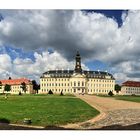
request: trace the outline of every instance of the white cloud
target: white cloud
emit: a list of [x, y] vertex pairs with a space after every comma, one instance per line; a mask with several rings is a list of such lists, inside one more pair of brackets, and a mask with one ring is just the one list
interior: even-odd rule
[[[5, 54], [0, 55], [0, 70], [1, 78], [7, 78], [10, 76], [14, 78], [19, 77], [27, 77], [33, 79], [39, 80], [39, 78], [42, 74], [43, 73], [48, 70], [61, 69], [59, 70], [66, 69], [71, 69], [73, 70], [75, 65], [75, 61], [69, 61], [63, 57], [59, 53], [55, 51], [54, 53], [49, 54], [48, 51], [46, 51], [41, 54], [40, 54], [36, 52], [34, 54], [35, 59], [34, 63], [31, 59], [27, 58], [23, 59], [17, 57], [12, 63], [12, 61], [9, 55]], [[86, 69], [88, 68], [83, 64], [82, 65], [84, 69]]]
[[[73, 62], [73, 57], [78, 49], [82, 56], [84, 62], [87, 60], [92, 60], [96, 59], [109, 64], [112, 70], [116, 73], [115, 76], [121, 80], [131, 78], [140, 78], [140, 76], [138, 72], [140, 64], [139, 58], [140, 48], [139, 46], [140, 42], [140, 11], [128, 11], [128, 13], [124, 12], [122, 15], [123, 24], [119, 28], [117, 23], [113, 18], [109, 18], [102, 14], [97, 13], [93, 12], [88, 14], [84, 12], [77, 10], [73, 11], [65, 10], [20, 10], [16, 11], [6, 10], [1, 10], [2, 14], [4, 15], [4, 19], [0, 23], [0, 43], [14, 45], [12, 46], [23, 48], [26, 50], [34, 50], [39, 48], [43, 48], [47, 49], [51, 47], [56, 51], [52, 54], [48, 54], [46, 51], [41, 54], [37, 53], [34, 54], [35, 58], [35, 63], [31, 60], [27, 59], [22, 59], [16, 58], [12, 64], [14, 67], [16, 72], [24, 75], [25, 73], [28, 75], [32, 73], [35, 75], [40, 73], [46, 71], [46, 69], [67, 68], [72, 68]], [[119, 76], [124, 78], [119, 78], [118, 74]], [[135, 73], [136, 75], [132, 74]]]
[[9, 70], [10, 72], [12, 70], [11, 57], [10, 59], [9, 55], [5, 54], [0, 54], [0, 74], [1, 78], [5, 78], [3, 77], [7, 76]]
[[114, 74], [115, 79], [119, 81], [125, 81], [129, 79], [124, 73], [118, 73], [118, 72]]
[[5, 54], [0, 54], [0, 69], [6, 70], [11, 69], [11, 65], [12, 67], [11, 62], [11, 57], [10, 59], [9, 55]]

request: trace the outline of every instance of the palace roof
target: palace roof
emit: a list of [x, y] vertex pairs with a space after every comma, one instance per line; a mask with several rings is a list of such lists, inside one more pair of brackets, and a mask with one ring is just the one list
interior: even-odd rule
[[140, 87], [140, 82], [136, 81], [127, 81], [123, 83], [122, 82], [122, 86], [135, 87]]
[[[61, 77], [67, 77], [68, 78], [72, 76], [75, 72], [74, 70], [50, 70], [48, 71], [44, 73], [43, 72], [43, 76], [40, 78], [44, 77], [44, 75], [51, 75], [49, 76], [51, 77], [58, 77], [56, 78]], [[114, 79], [113, 75], [107, 72], [97, 71], [87, 71], [85, 70], [81, 72], [81, 74], [85, 74], [87, 78], [99, 78], [103, 79], [101, 78], [105, 79], [107, 75], [108, 76], [111, 76], [112, 79]]]
[[31, 81], [28, 79], [24, 78], [20, 78], [18, 79], [12, 79], [0, 80], [0, 81], [2, 84], [3, 85], [7, 84], [12, 85], [22, 85], [20, 84], [24, 82], [26, 84], [30, 84]]

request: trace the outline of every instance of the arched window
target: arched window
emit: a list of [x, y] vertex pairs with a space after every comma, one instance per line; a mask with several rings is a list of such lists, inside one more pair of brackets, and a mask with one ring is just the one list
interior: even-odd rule
[[74, 86], [76, 86], [76, 82], [74, 82]]
[[80, 81], [78, 81], [78, 86], [80, 86]]

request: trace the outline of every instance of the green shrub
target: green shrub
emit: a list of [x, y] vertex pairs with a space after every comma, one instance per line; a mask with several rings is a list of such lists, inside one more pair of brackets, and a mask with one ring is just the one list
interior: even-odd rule
[[130, 95], [133, 96], [137, 96], [134, 94]]
[[48, 93], [49, 94], [53, 94], [53, 93], [50, 89]]
[[61, 90], [60, 96], [63, 96], [64, 95], [62, 91]]
[[111, 96], [113, 96], [114, 95], [112, 91], [109, 91], [108, 95]]
[[5, 123], [9, 124], [10, 122], [11, 121], [5, 118], [0, 118], [0, 123]]
[[20, 90], [19, 95], [22, 95], [21, 91]]

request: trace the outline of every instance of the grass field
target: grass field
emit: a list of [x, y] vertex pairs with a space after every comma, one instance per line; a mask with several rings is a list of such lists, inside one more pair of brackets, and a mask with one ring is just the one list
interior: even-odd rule
[[140, 96], [115, 96], [114, 98], [118, 100], [122, 100], [135, 102], [139, 102], [140, 104]]
[[86, 121], [86, 120], [90, 119], [99, 114], [97, 110], [93, 108], [83, 101], [77, 98], [72, 96], [68, 96], [42, 95], [25, 95], [21, 96], [9, 96], [8, 99], [5, 99], [4, 96], [0, 96], [0, 119], [6, 119], [10, 121], [10, 123], [24, 124], [23, 123], [23, 119], [26, 118], [31, 118], [32, 122], [32, 125], [46, 126], [49, 125], [57, 125], [70, 123]]
[[116, 95], [112, 96], [104, 95], [97, 95], [100, 97], [115, 98], [113, 99], [120, 100], [129, 101], [136, 102], [140, 102], [140, 96], [136, 96], [126, 95]]

